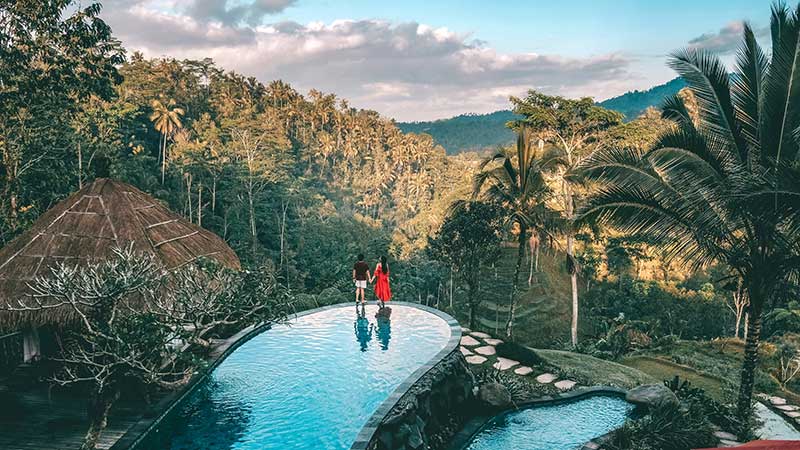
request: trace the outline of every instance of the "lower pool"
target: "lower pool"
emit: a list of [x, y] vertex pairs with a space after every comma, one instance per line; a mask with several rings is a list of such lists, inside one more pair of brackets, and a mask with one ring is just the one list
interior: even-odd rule
[[301, 316], [288, 324], [276, 326], [256, 336], [231, 353], [187, 399], [176, 407], [136, 449], [349, 449], [361, 429], [382, 402], [408, 377], [445, 347], [451, 335], [450, 325], [437, 315], [414, 307], [394, 304], [389, 317], [376, 317], [378, 307], [356, 308], [352, 306], [327, 309]]
[[577, 449], [587, 442], [622, 426], [635, 407], [617, 396], [596, 395], [568, 402], [542, 406], [535, 406], [502, 414], [492, 419], [473, 437], [466, 450], [499, 450], [504, 449], [527, 450], [570, 450]]

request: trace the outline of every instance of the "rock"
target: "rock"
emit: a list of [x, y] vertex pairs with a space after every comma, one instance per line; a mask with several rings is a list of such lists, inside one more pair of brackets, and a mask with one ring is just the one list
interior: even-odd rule
[[461, 338], [461, 342], [460, 342], [462, 346], [467, 346], [471, 347], [476, 346], [480, 344], [480, 342], [470, 336], [464, 336]]
[[570, 390], [571, 389], [577, 384], [575, 381], [569, 380], [562, 380], [555, 383], [554, 382], [554, 386], [558, 389], [562, 391]]
[[780, 397], [774, 396], [769, 398], [769, 402], [773, 405], [784, 405], [787, 403], [786, 399]]
[[484, 341], [486, 344], [494, 346], [504, 343], [502, 342], [505, 342], [499, 339], [489, 338], [485, 338]]
[[536, 381], [539, 383], [544, 384], [548, 384], [556, 380], [557, 376], [550, 373], [545, 373], [536, 377]]
[[470, 350], [465, 347], [461, 346], [459, 349], [461, 353], [465, 356], [469, 356], [473, 354]]
[[783, 411], [795, 411], [799, 409], [800, 409], [800, 407], [794, 405], [790, 405], [786, 404], [788, 405], [779, 405], [775, 408]]
[[487, 346], [476, 347], [474, 350], [476, 353], [487, 356], [494, 355], [496, 354], [496, 348], [490, 345], [485, 345]]
[[465, 358], [468, 363], [470, 364], [477, 365], [482, 364], [486, 362], [487, 358], [477, 355], [473, 355]]
[[676, 395], [668, 388], [662, 384], [649, 384], [647, 385], [642, 385], [630, 390], [626, 396], [626, 400], [637, 405], [648, 406], [654, 406], [662, 403], [675, 404], [679, 404], [679, 401]]
[[583, 450], [596, 450], [600, 448], [600, 446], [599, 444], [592, 441], [591, 441], [583, 445]]
[[763, 393], [759, 393], [755, 395], [758, 398], [765, 401], [768, 401], [770, 397], [768, 394]]
[[737, 437], [731, 433], [723, 431], [717, 431], [713, 433], [715, 437], [716, 437], [721, 440], [725, 440], [734, 441], [738, 438]]
[[533, 371], [533, 369], [527, 366], [520, 366], [514, 370], [514, 373], [518, 375], [525, 376], [530, 375]]
[[800, 417], [800, 412], [796, 411], [787, 411], [782, 414], [786, 415], [788, 417], [797, 419], [796, 418]]
[[469, 333], [471, 330], [469, 328], [465, 327], [461, 327], [462, 333]]
[[504, 408], [510, 406], [512, 402], [511, 395], [506, 387], [498, 383], [487, 383], [480, 386], [478, 394], [478, 398], [489, 406], [496, 408]]
[[723, 448], [732, 447], [736, 447], [742, 445], [740, 442], [731, 440], [720, 440], [719, 447], [725, 447]]
[[472, 336], [481, 339], [491, 338], [491, 335], [481, 332], [476, 332], [474, 331], [469, 334]]
[[492, 366], [496, 369], [503, 371], [507, 370], [515, 366], [519, 365], [519, 362], [517, 361], [501, 357], [497, 357], [497, 362]]

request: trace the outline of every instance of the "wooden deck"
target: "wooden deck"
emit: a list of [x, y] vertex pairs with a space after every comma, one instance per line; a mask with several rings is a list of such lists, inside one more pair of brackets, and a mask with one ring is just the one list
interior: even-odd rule
[[[74, 450], [78, 449], [88, 428], [85, 397], [74, 391], [60, 388], [50, 388], [47, 384], [30, 377], [23, 368], [0, 384], [0, 450]], [[111, 413], [107, 429], [103, 432], [98, 448], [107, 450], [133, 425], [138, 421], [147, 407], [143, 402], [134, 402], [130, 400], [120, 400]]]

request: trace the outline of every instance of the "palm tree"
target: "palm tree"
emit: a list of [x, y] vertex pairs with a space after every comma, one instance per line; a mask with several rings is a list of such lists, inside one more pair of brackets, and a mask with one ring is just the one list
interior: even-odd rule
[[553, 161], [543, 154], [540, 146], [538, 151], [531, 143], [531, 133], [527, 127], [522, 127], [518, 133], [515, 155], [504, 148], [483, 161], [474, 179], [473, 197], [482, 196], [484, 201], [499, 205], [504, 212], [506, 222], [515, 224], [518, 228], [518, 254], [515, 269], [510, 305], [509, 317], [506, 326], [506, 336], [512, 339], [521, 266], [524, 259], [529, 230], [534, 229], [544, 232], [552, 214], [544, 204], [551, 192], [544, 178], [544, 174]]
[[162, 140], [160, 152], [162, 163], [161, 171], [162, 173], [162, 184], [164, 183], [165, 175], [167, 140], [168, 136], [172, 136], [178, 129], [182, 128], [182, 123], [181, 118], [185, 113], [183, 109], [175, 106], [176, 104], [175, 100], [171, 99], [165, 104], [159, 100], [153, 100], [151, 104], [153, 111], [149, 118], [154, 124], [155, 129], [162, 134]]
[[612, 224], [624, 232], [652, 237], [663, 243], [668, 256], [685, 260], [699, 267], [715, 261], [727, 264], [742, 281], [749, 299], [747, 336], [737, 407], [740, 418], [749, 417], [755, 369], [757, 364], [762, 314], [766, 302], [780, 296], [781, 286], [800, 269], [798, 224], [800, 220], [800, 177], [791, 168], [799, 154], [800, 147], [795, 135], [800, 125], [800, 6], [794, 13], [779, 5], [773, 7], [771, 20], [772, 40], [771, 60], [761, 49], [750, 26], [745, 24], [743, 43], [738, 53], [735, 73], [731, 76], [718, 58], [702, 50], [683, 50], [672, 55], [670, 65], [686, 80], [698, 103], [698, 114], [693, 120], [681, 99], [676, 96], [665, 103], [663, 116], [676, 120], [677, 126], [662, 136], [652, 150], [643, 153], [629, 149], [608, 149], [596, 152], [587, 163], [584, 173], [602, 184], [581, 212], [581, 220]]

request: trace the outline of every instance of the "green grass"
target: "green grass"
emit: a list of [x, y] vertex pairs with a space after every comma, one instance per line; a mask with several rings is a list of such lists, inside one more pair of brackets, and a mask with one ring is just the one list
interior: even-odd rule
[[694, 387], [698, 387], [703, 389], [714, 398], [718, 400], [724, 400], [724, 395], [723, 380], [703, 373], [688, 367], [681, 366], [672, 362], [652, 357], [642, 356], [637, 356], [624, 359], [622, 364], [645, 373], [658, 380], [666, 380], [674, 378], [677, 374], [682, 380], [688, 380]]
[[614, 386], [629, 389], [644, 384], [650, 384], [659, 382], [659, 380], [639, 370], [613, 362], [600, 359], [584, 354], [555, 350], [536, 349], [536, 353], [550, 364], [560, 369], [563, 375], [574, 379], [584, 385], [599, 385]]

